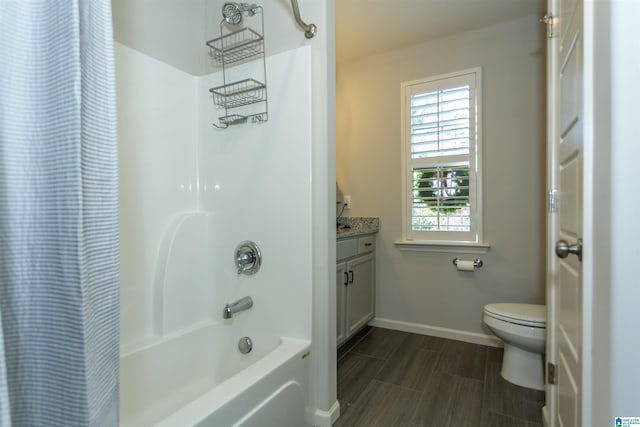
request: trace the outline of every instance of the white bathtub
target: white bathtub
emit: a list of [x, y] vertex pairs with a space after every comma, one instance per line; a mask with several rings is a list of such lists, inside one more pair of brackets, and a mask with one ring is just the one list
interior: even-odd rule
[[299, 427], [306, 426], [305, 414], [310, 341], [284, 337], [271, 339], [251, 336], [254, 346], [253, 351], [245, 355], [239, 353], [237, 342], [243, 335], [239, 328], [232, 328], [231, 321], [202, 325], [124, 353], [121, 358], [121, 391], [120, 426], [125, 427], [140, 427], [147, 426], [170, 427], [206, 426], [217, 427]]

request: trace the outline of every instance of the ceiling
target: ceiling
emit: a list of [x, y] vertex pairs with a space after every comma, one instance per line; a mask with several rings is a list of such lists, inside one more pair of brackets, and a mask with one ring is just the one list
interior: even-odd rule
[[468, 31], [535, 14], [543, 17], [546, 7], [546, 0], [336, 0], [336, 54], [338, 63], [388, 51], [463, 32]]

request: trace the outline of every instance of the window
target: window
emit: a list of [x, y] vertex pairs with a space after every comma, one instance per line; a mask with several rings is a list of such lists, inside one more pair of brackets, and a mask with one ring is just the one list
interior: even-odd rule
[[403, 157], [403, 199], [404, 237], [405, 241], [478, 243], [482, 242], [481, 230], [480, 133], [480, 110], [479, 106], [481, 73], [480, 68], [402, 83]]

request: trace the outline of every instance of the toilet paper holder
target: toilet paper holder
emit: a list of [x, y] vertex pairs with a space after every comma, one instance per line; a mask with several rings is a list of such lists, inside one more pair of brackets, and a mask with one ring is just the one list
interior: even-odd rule
[[[479, 258], [477, 258], [473, 261], [475, 269], [476, 268], [481, 268], [483, 265], [483, 261]], [[459, 259], [457, 257], [452, 260], [453, 265], [457, 267]]]

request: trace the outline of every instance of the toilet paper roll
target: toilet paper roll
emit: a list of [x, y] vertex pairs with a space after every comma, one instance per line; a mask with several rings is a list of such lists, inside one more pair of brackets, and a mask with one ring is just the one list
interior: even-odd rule
[[457, 270], [462, 271], [475, 271], [474, 265], [474, 261], [472, 260], [464, 260], [458, 259], [457, 262], [456, 266]]

